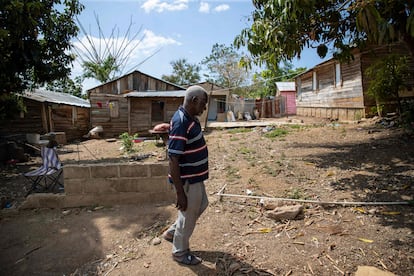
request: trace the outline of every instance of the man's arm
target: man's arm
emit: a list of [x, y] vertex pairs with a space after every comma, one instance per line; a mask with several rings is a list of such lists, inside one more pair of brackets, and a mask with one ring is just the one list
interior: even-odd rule
[[180, 176], [179, 157], [174, 155], [170, 155], [172, 156], [169, 156], [169, 162], [170, 172], [173, 183], [175, 187], [177, 198], [176, 206], [179, 210], [184, 211], [187, 209], [187, 198], [184, 189], [182, 181]]

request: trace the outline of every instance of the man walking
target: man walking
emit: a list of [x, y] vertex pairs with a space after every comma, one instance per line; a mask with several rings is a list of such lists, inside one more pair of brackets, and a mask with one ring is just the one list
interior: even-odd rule
[[207, 146], [202, 131], [200, 123], [196, 116], [200, 116], [206, 108], [208, 100], [207, 92], [201, 86], [192, 86], [187, 88], [183, 106], [180, 106], [173, 116], [170, 123], [168, 147], [169, 165], [169, 180], [174, 186], [176, 193], [176, 207], [178, 210], [178, 216], [175, 222], [163, 235], [163, 238], [173, 243], [172, 255], [174, 260], [179, 263], [187, 265], [198, 265], [202, 260], [190, 252], [189, 241], [195, 227], [197, 220], [208, 206], [208, 200], [204, 184], [204, 180], [208, 179], [209, 174], [208, 167], [208, 153]]

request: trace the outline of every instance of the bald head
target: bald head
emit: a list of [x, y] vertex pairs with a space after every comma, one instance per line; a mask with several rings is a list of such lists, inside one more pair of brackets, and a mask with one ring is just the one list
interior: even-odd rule
[[202, 112], [206, 109], [206, 105], [208, 101], [208, 95], [205, 89], [200, 86], [196, 85], [187, 88], [186, 93], [184, 100], [184, 108], [191, 114], [189, 115], [196, 116], [194, 115], [200, 116]]
[[196, 85], [194, 85], [187, 88], [186, 93], [184, 100], [185, 105], [186, 104], [189, 104], [195, 97], [197, 98], [201, 98], [205, 96], [207, 97], [207, 93], [205, 89], [203, 87]]

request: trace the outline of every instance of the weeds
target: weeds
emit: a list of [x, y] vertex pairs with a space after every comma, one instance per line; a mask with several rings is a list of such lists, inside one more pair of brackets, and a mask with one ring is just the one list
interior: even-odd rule
[[236, 128], [228, 130], [228, 133], [234, 134], [239, 133], [245, 133], [250, 132], [253, 130], [250, 128]]
[[135, 140], [138, 136], [138, 134], [131, 135], [130, 136], [128, 132], [125, 132], [118, 136], [121, 140], [122, 150], [126, 153], [130, 153], [134, 152], [134, 148], [133, 150], [134, 144], [134, 138]]
[[289, 191], [287, 191], [286, 197], [292, 199], [306, 199], [305, 193], [302, 189], [298, 188], [294, 188]]
[[230, 166], [228, 166], [225, 168], [226, 172], [227, 178], [232, 179], [238, 179], [242, 177], [239, 174], [239, 173], [238, 169]]
[[288, 131], [285, 129], [284, 129], [279, 128], [275, 129], [271, 131], [264, 134], [264, 136], [268, 138], [273, 139], [277, 137], [282, 137], [288, 134]]

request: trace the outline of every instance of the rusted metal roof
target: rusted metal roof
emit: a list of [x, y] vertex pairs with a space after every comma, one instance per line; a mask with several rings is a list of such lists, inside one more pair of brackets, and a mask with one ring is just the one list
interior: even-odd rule
[[88, 100], [83, 99], [67, 93], [62, 93], [39, 89], [35, 89], [32, 91], [26, 91], [21, 94], [24, 97], [35, 101], [42, 102], [47, 102], [59, 104], [63, 104], [82, 107], [90, 108], [90, 104]]
[[140, 92], [136, 91], [130, 92], [124, 95], [124, 97], [139, 97], [143, 98], [148, 97], [185, 97], [186, 90], [174, 90], [170, 91], [152, 91]]

